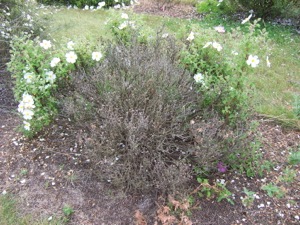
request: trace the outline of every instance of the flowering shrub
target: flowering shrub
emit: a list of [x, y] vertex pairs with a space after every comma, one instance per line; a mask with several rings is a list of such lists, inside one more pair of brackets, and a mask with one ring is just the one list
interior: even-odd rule
[[[227, 46], [215, 40], [217, 37], [209, 40], [203, 35], [197, 35], [191, 40], [189, 35], [187, 44], [187, 48], [182, 55], [182, 62], [194, 75], [196, 91], [203, 94], [203, 99], [199, 102], [204, 108], [211, 107], [215, 109], [229, 124], [234, 124], [238, 121], [245, 121], [247, 117], [248, 103], [247, 98], [248, 94], [245, 87], [248, 86], [247, 81], [247, 74], [252, 72], [256, 67], [263, 66], [259, 58], [267, 58], [267, 66], [271, 66], [266, 54], [268, 50], [267, 40], [265, 31], [261, 31], [260, 35], [254, 34], [259, 27], [256, 20], [252, 25], [248, 20], [242, 26], [248, 26], [250, 32], [243, 34], [239, 27], [228, 34]], [[241, 38], [240, 45], [234, 44], [234, 38]], [[236, 49], [229, 48], [230, 42]]]
[[33, 8], [35, 4], [31, 1], [27, 1], [23, 2], [20, 0], [4, 0], [0, 2], [0, 21], [1, 19], [0, 28], [0, 64], [7, 62], [9, 59], [8, 48], [9, 50], [9, 43], [12, 39], [14, 35], [18, 35], [29, 34], [33, 37], [37, 36], [43, 28], [42, 23], [38, 19], [34, 17], [34, 12]]
[[[55, 96], [55, 90], [68, 79], [68, 73], [76, 68], [76, 66], [84, 66], [93, 65], [94, 61], [92, 59], [92, 50], [88, 48], [84, 48], [84, 52], [79, 46], [74, 49], [74, 42], [68, 42], [67, 46], [63, 46], [58, 49], [56, 47], [50, 40], [41, 40], [38, 38], [31, 40], [30, 36], [17, 37], [16, 35], [11, 43], [11, 60], [8, 67], [15, 81], [14, 91], [16, 100], [20, 102], [18, 108], [19, 111], [24, 121], [23, 131], [26, 135], [30, 136], [34, 134], [51, 122], [53, 118], [57, 113], [57, 102]], [[94, 60], [98, 61], [100, 60], [99, 56], [100, 52], [97, 52], [97, 56]]]

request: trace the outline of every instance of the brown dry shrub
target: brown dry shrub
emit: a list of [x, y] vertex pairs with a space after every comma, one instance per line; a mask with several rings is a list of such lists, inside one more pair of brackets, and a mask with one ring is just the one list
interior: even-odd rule
[[[184, 190], [194, 174], [193, 167], [211, 169], [215, 168], [216, 162], [236, 150], [228, 141], [235, 138], [236, 133], [230, 128], [210, 109], [198, 109], [201, 96], [191, 88], [193, 80], [190, 73], [178, 66], [179, 47], [172, 38], [163, 39], [157, 37], [152, 43], [140, 44], [134, 35], [129, 43], [109, 44], [107, 48], [104, 61], [88, 71], [80, 70], [70, 76], [73, 78], [70, 87], [71, 92], [61, 100], [63, 112], [75, 120], [75, 124], [85, 131], [86, 149], [91, 159], [96, 175], [103, 180], [107, 181], [115, 186], [124, 188], [128, 191], [139, 192], [149, 192], [158, 191], [162, 193]], [[199, 122], [190, 124], [192, 118]]]

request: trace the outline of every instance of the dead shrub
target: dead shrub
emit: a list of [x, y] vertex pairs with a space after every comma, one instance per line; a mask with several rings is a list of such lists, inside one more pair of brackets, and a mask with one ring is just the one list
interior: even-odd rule
[[[156, 191], [163, 193], [183, 190], [194, 175], [193, 167], [213, 169], [218, 161], [230, 154], [237, 149], [229, 140], [235, 139], [235, 132], [210, 109], [199, 109], [199, 104], [202, 100], [198, 93], [191, 89], [193, 81], [191, 74], [178, 66], [178, 54], [180, 49], [173, 38], [161, 39], [159, 34], [153, 42], [145, 44], [140, 44], [134, 35], [129, 43], [108, 44], [104, 61], [88, 71], [82, 69], [73, 74], [69, 90], [68, 97], [61, 98], [62, 111], [75, 120], [75, 124], [85, 131], [86, 149], [93, 163], [93, 169], [99, 178], [110, 183], [116, 187], [121, 187], [134, 192], [151, 192]], [[199, 122], [190, 123], [194, 119]]]

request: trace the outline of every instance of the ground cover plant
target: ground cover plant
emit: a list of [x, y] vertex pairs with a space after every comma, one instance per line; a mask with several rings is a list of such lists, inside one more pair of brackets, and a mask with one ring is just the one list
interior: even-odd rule
[[[266, 26], [248, 16], [234, 25], [228, 23], [228, 27], [208, 25], [219, 22], [210, 18], [202, 23], [197, 20], [188, 21], [168, 18], [164, 20], [155, 16], [137, 15], [130, 11], [82, 9], [42, 6], [39, 19], [51, 22], [54, 14], [57, 22], [48, 27], [41, 37], [29, 35], [13, 36], [11, 43], [11, 60], [8, 66], [12, 74], [15, 98], [18, 102], [15, 110], [20, 116], [21, 129], [27, 138], [14, 138], [12, 144], [6, 138], [0, 148], [8, 146], [12, 151], [1, 152], [0, 163], [8, 168], [2, 174], [8, 185], [1, 185], [4, 205], [8, 191], [19, 195], [22, 203], [26, 202], [29, 209], [35, 205], [44, 206], [39, 200], [34, 204], [34, 191], [30, 195], [26, 190], [31, 188], [41, 196], [46, 193], [59, 199], [43, 217], [54, 223], [53, 217], [62, 218], [64, 223], [121, 223], [114, 209], [122, 209], [122, 204], [132, 206], [127, 213], [136, 210], [135, 216], [126, 216], [126, 224], [162, 223], [167, 224], [201, 224], [210, 219], [204, 216], [197, 217], [200, 204], [205, 213], [220, 206], [225, 216], [231, 208], [233, 217], [224, 217], [225, 224], [239, 223], [239, 220], [253, 224], [270, 219], [270, 223], [287, 220], [291, 223], [299, 221], [298, 206], [296, 201], [299, 163], [298, 156], [297, 132], [291, 131], [285, 136], [279, 126], [259, 125], [254, 116], [260, 107], [268, 105], [258, 95], [267, 93], [266, 84], [258, 83], [262, 79], [275, 79], [272, 88], [278, 85], [277, 79], [283, 82], [283, 88], [289, 88], [288, 93], [281, 93], [278, 101], [287, 100], [289, 107], [283, 107], [282, 119], [297, 128], [299, 121], [294, 96], [297, 91], [297, 82], [284, 82], [283, 74], [273, 74], [283, 65], [277, 65], [275, 52], [288, 45], [278, 35], [281, 31], [277, 30], [270, 35]], [[293, 48], [300, 40], [286, 30], [285, 37], [290, 46], [286, 61], [291, 78], [297, 79], [297, 49]], [[91, 21], [105, 18], [96, 36], [90, 27], [96, 26], [94, 22], [85, 23], [86, 34], [74, 35], [74, 30], [80, 30], [80, 21], [84, 24], [86, 19]], [[6, 122], [1, 127], [7, 138], [12, 134]], [[63, 18], [74, 16], [78, 17], [76, 26]], [[280, 93], [272, 89], [272, 96], [266, 95], [265, 100], [274, 100], [274, 93]], [[250, 210], [243, 215], [237, 207]], [[91, 213], [83, 213], [82, 208], [89, 209]], [[65, 30], [56, 28], [63, 23]], [[265, 114], [275, 117], [274, 111]], [[215, 219], [213, 224], [219, 224], [221, 220]], [[100, 204], [108, 210], [99, 210]], [[250, 111], [254, 102], [257, 108]], [[280, 105], [273, 107], [279, 111]], [[51, 29], [53, 36], [47, 34]], [[96, 220], [91, 214], [98, 215]]]

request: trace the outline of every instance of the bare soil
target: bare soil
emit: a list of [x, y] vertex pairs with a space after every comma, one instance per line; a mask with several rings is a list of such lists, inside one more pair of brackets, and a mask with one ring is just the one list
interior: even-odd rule
[[[84, 225], [107, 225], [154, 224], [159, 206], [166, 204], [159, 196], [151, 195], [129, 195], [119, 190], [113, 189], [108, 182], [100, 181], [94, 176], [90, 166], [90, 160], [85, 154], [83, 130], [74, 130], [71, 121], [61, 116], [50, 126], [33, 139], [27, 140], [16, 130], [21, 123], [16, 112], [17, 105], [14, 101], [10, 76], [6, 73], [0, 75], [0, 192], [6, 191], [15, 195], [18, 200], [18, 209], [23, 214], [31, 214], [38, 218], [58, 217], [63, 215], [62, 208], [66, 205], [70, 205], [75, 211], [70, 220], [69, 224]], [[287, 160], [290, 152], [299, 149], [300, 137], [300, 131], [287, 130], [275, 124], [271, 121], [260, 119], [259, 133], [262, 138], [262, 148], [257, 150], [263, 154], [263, 158], [273, 163], [270, 169], [261, 177], [250, 178], [230, 170], [213, 178], [224, 179], [227, 187], [234, 195], [234, 206], [225, 200], [218, 202], [214, 199], [198, 198], [192, 207], [190, 219], [193, 224], [199, 225], [270, 224], [300, 224], [300, 170], [299, 166], [287, 166]], [[159, 15], [189, 18], [195, 11], [192, 7], [175, 5], [159, 8], [154, 4], [142, 1], [134, 10], [145, 13], [154, 13]], [[272, 183], [281, 188], [284, 194], [281, 198], [268, 196], [266, 191], [261, 190], [262, 185]], [[245, 207], [242, 203], [241, 197], [245, 198], [244, 187], [256, 193], [256, 197], [252, 205]], [[293, 169], [298, 175], [290, 182], [283, 182], [280, 178], [286, 168]], [[136, 209], [140, 211], [147, 223], [136, 223], [135, 215]], [[182, 225], [189, 223], [183, 221]]]

